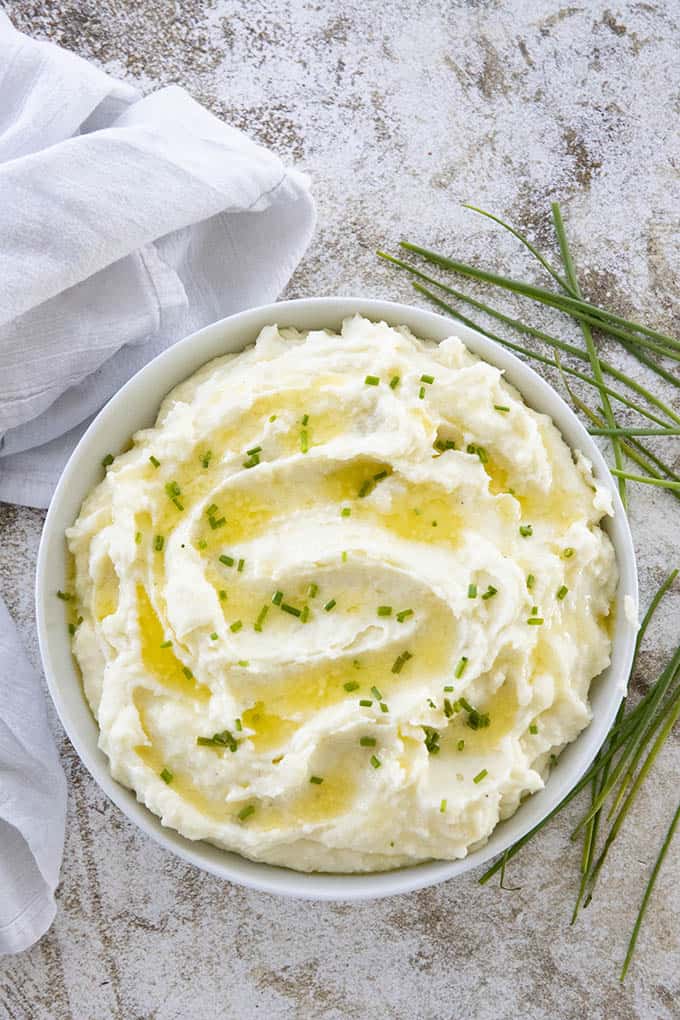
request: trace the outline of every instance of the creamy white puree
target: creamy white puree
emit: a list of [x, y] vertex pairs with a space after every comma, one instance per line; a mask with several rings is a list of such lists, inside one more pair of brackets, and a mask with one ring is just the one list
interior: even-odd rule
[[408, 333], [357, 317], [345, 321], [341, 334], [264, 329], [253, 348], [212, 361], [166, 397], [154, 428], [137, 433], [131, 449], [117, 457], [84, 505], [67, 538], [75, 560], [76, 628], [74, 648], [111, 772], [170, 827], [250, 857], [305, 871], [381, 870], [430, 858], [456, 859], [486, 840], [500, 819], [513, 814], [523, 796], [542, 788], [552, 758], [589, 723], [589, 684], [609, 663], [611, 618], [617, 575], [613, 548], [599, 521], [612, 507], [585, 459], [571, 452], [548, 417], [530, 410], [499, 370], [473, 356], [455, 336], [435, 346]]

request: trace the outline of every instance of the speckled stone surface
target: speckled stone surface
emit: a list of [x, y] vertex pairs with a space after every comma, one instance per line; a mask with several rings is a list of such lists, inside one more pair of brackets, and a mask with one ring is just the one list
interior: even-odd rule
[[[147, 90], [169, 83], [182, 83], [203, 103], [311, 173], [320, 214], [316, 239], [287, 290], [287, 297], [341, 292], [413, 300], [408, 280], [379, 263], [373, 252], [404, 237], [526, 276], [537, 272], [513, 240], [460, 206], [473, 201], [512, 219], [554, 255], [548, 203], [561, 200], [585, 291], [677, 334], [680, 144], [677, 127], [680, 108], [680, 8], [676, 2], [568, 5], [547, 0], [420, 0], [302, 2], [298, 0], [14, 0], [6, 6], [17, 27], [75, 50]], [[663, 1020], [680, 1016], [680, 872], [677, 846], [662, 871], [628, 980], [622, 988], [616, 978], [647, 875], [677, 798], [680, 751], [677, 735], [670, 741], [604, 870], [595, 899], [573, 928], [569, 924], [580, 854], [568, 835], [578, 809], [568, 810], [513, 861], [507, 891], [477, 885], [477, 873], [415, 894], [362, 905], [297, 903], [227, 885], [178, 861], [138, 832], [102, 794], [81, 765], [51, 713], [71, 792], [57, 922], [40, 944], [18, 957], [0, 961], [1, 1020], [181, 1018], [227, 1015], [245, 1018], [471, 1018], [475, 1020]], [[32, 578], [43, 515], [37, 511], [0, 506], [0, 588], [34, 660], [38, 660], [32, 605]], [[643, 605], [679, 554], [680, 509], [669, 495], [635, 488], [630, 513], [638, 552]], [[680, 592], [676, 587], [650, 630], [634, 685], [637, 694], [655, 674], [679, 636]], [[503, 298], [503, 305], [575, 338], [568, 324]], [[640, 370], [607, 345], [608, 357]], [[678, 446], [663, 448], [678, 466]]]

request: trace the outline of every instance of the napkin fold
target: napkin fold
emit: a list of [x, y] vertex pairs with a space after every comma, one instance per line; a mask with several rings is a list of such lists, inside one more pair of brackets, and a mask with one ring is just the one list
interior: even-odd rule
[[[136, 370], [176, 340], [218, 318], [277, 298], [310, 240], [315, 216], [307, 178], [240, 132], [218, 120], [175, 85], [142, 98], [138, 91], [62, 48], [21, 35], [0, 10], [0, 500], [46, 508], [66, 459], [96, 412]], [[12, 621], [0, 600], [0, 953], [21, 952], [41, 936], [53, 920], [64, 833], [65, 783], [47, 725], [39, 680], [22, 652]]]

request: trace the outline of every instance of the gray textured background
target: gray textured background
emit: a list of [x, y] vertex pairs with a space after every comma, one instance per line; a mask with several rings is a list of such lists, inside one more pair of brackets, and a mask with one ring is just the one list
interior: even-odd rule
[[[408, 282], [376, 262], [374, 250], [403, 236], [527, 276], [536, 272], [514, 242], [459, 206], [472, 200], [512, 219], [554, 252], [547, 206], [560, 198], [588, 294], [679, 334], [677, 256], [679, 224], [680, 3], [629, 4], [420, 0], [304, 2], [300, 0], [18, 0], [5, 4], [17, 27], [75, 50], [147, 90], [172, 82], [186, 85], [199, 100], [312, 174], [320, 219], [315, 241], [287, 290], [287, 296], [348, 293], [412, 300]], [[276, 1018], [551, 1018], [668, 1018], [680, 1016], [679, 926], [680, 888], [677, 849], [665, 864], [629, 978], [622, 989], [616, 978], [646, 876], [677, 798], [680, 746], [671, 739], [604, 872], [596, 898], [574, 928], [569, 925], [579, 851], [567, 838], [576, 811], [568, 811], [512, 863], [510, 892], [477, 885], [475, 873], [434, 889], [361, 906], [293, 903], [226, 885], [177, 861], [140, 834], [98, 790], [54, 721], [71, 792], [58, 918], [49, 934], [28, 953], [0, 962], [0, 1017], [16, 1020], [230, 1016]], [[0, 506], [0, 587], [35, 661], [37, 656], [32, 607], [32, 577], [43, 514]], [[630, 515], [637, 545], [644, 605], [674, 559], [678, 561], [679, 506], [666, 494], [634, 489]], [[680, 596], [677, 588], [660, 613], [643, 653], [634, 690], [643, 690], [677, 639]], [[523, 309], [532, 319], [569, 333], [567, 323]]]

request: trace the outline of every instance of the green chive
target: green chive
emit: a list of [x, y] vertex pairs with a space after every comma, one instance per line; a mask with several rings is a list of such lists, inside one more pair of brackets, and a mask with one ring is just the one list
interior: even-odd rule
[[377, 609], [377, 615], [380, 617], [387, 617], [391, 616], [392, 612], [392, 606], [379, 606]]
[[103, 459], [101, 463], [104, 468], [108, 467], [109, 465], [113, 463], [114, 459], [113, 455], [109, 452]]
[[493, 597], [497, 594], [498, 589], [496, 589], [493, 585], [489, 585], [486, 592], [482, 595], [482, 599], [487, 600]]
[[165, 491], [169, 498], [173, 498], [180, 495], [181, 491], [180, 487], [176, 481], [173, 480], [165, 484]]
[[420, 376], [420, 381], [427, 384], [432, 384], [434, 381], [434, 376], [426, 374]]
[[535, 581], [535, 577], [533, 574], [529, 574], [526, 579], [526, 583], [527, 589], [531, 590], [533, 588]]
[[447, 685], [443, 687], [444, 692], [453, 692], [455, 686], [451, 685]]
[[307, 426], [309, 422], [309, 416], [308, 414], [304, 414], [301, 420], [302, 427], [303, 426]]
[[466, 668], [468, 661], [468, 657], [462, 656], [457, 665], [455, 672], [455, 676], [458, 680], [462, 676]]
[[397, 613], [396, 616], [397, 621], [401, 623], [407, 619], [414, 615], [413, 609], [406, 609]]
[[356, 691], [360, 688], [360, 684], [355, 681], [347, 681], [343, 686], [345, 691], [350, 692]]
[[255, 806], [251, 804], [243, 808], [238, 812], [238, 816], [239, 820], [244, 821], [249, 817], [255, 812]]
[[380, 708], [381, 712], [385, 713], [389, 713], [389, 708], [387, 704], [384, 702], [380, 702]]
[[68, 631], [71, 636], [75, 635], [76, 631], [76, 625], [72, 623], [68, 623]]
[[308, 452], [309, 446], [308, 433], [306, 429], [302, 429], [300, 433], [300, 448], [302, 453], [305, 454]]
[[201, 462], [204, 469], [207, 469], [213, 456], [212, 450], [208, 450], [201, 459]]
[[351, 514], [351, 508], [347, 507], [343, 507], [341, 510], [341, 516], [344, 517], [349, 517]]
[[452, 704], [448, 698], [444, 698], [443, 707], [446, 718], [450, 718], [454, 714], [454, 710]]
[[399, 674], [406, 662], [413, 657], [411, 653], [407, 651], [405, 651], [398, 656], [393, 665], [391, 671], [392, 673]]
[[187, 679], [193, 679], [193, 674], [191, 670], [188, 666], [183, 666], [182, 671], [184, 675]]
[[165, 783], [169, 785], [172, 781], [174, 777], [173, 773], [166, 767], [160, 772], [160, 777]]
[[269, 422], [272, 423], [276, 420], [277, 416], [276, 414], [272, 414], [269, 418]]
[[262, 631], [262, 626], [269, 610], [269, 605], [264, 605], [260, 611], [256, 620], [254, 624], [254, 630], [258, 632]]
[[383, 696], [379, 689], [375, 686], [371, 687], [371, 692], [377, 701], [382, 701]]
[[159, 647], [163, 649], [166, 648], [171, 647], [172, 643], [172, 641], [170, 640], [166, 640], [161, 643]]
[[544, 622], [544, 618], [538, 617], [531, 617], [526, 621], [530, 625], [542, 625]]
[[163, 550], [164, 546], [164, 537], [161, 535], [156, 535], [154, 541], [154, 549], [159, 552]]
[[419, 390], [419, 399], [424, 399], [425, 393], [425, 387], [421, 386]]
[[216, 641], [218, 640], [218, 636], [217, 632], [213, 632], [212, 634], [211, 632], [210, 638], [212, 641]]
[[341, 559], [343, 563], [347, 562], [348, 556], [348, 554], [346, 550], [342, 552]]
[[243, 727], [242, 726], [242, 722], [240, 718], [235, 719], [235, 729], [238, 731], [242, 731]]
[[261, 452], [262, 451], [262, 447], [261, 446], [257, 446], [247, 450], [246, 453], [247, 456], [253, 456]]
[[519, 532], [522, 537], [530, 537], [533, 533], [533, 529], [532, 525], [528, 524], [529, 525], [520, 525]]
[[148, 458], [151, 463], [156, 469], [160, 467], [160, 461], [154, 456], [152, 455]]
[[494, 404], [494, 409], [502, 413], [506, 413], [510, 411], [510, 407], [509, 406], [501, 405]]
[[371, 375], [367, 375], [365, 378], [365, 385], [375, 386], [379, 385], [379, 377]]
[[360, 699], [359, 701], [359, 705], [363, 707], [371, 707], [373, 703], [372, 700], [368, 699]]
[[480, 783], [488, 774], [487, 769], [483, 769], [473, 778], [473, 782], [476, 784]]
[[184, 510], [184, 506], [180, 500], [176, 497], [174, 497], [172, 501], [176, 507], [179, 511], [183, 511]]
[[446, 799], [442, 799], [440, 805], [440, 813], [445, 813], [447, 808], [447, 801]]
[[302, 623], [308, 622], [310, 615], [309, 605], [304, 605], [302, 611], [300, 615], [300, 619]]
[[218, 529], [222, 527], [226, 524], [226, 519], [223, 515], [221, 518], [217, 519], [211, 516], [209, 519], [209, 524], [212, 530]]
[[202, 539], [198, 541], [197, 545], [200, 550], [204, 550], [207, 548], [208, 544], [206, 540]]
[[310, 783], [316, 785], [321, 785], [323, 782], [323, 777], [320, 777], [314, 775], [310, 777]]
[[282, 611], [287, 613], [292, 616], [299, 617], [301, 616], [301, 610], [287, 603], [281, 603], [280, 608]]
[[283, 591], [277, 590], [272, 597], [271, 602], [275, 605], [280, 606], [282, 602], [284, 595]]
[[237, 571], [238, 572], [243, 572], [245, 562], [246, 561], [242, 558], [238, 560]]
[[65, 592], [59, 589], [56, 594], [59, 599], [63, 601], [70, 601], [73, 599], [73, 595], [71, 593]]
[[230, 626], [230, 631], [234, 633], [239, 632], [243, 625], [241, 620], [235, 620]]
[[206, 509], [205, 513], [209, 517], [213, 516], [219, 509], [217, 503], [211, 503]]
[[381, 767], [381, 763], [379, 759], [376, 755], [372, 755], [370, 759], [370, 762], [374, 769], [379, 769], [377, 768]]
[[400, 376], [396, 375], [391, 378], [391, 379], [389, 384], [390, 388], [394, 390], [398, 385], [400, 381]]
[[326, 612], [330, 612], [336, 605], [337, 604], [335, 599], [332, 599], [326, 603], [323, 608]]
[[476, 598], [478, 593], [477, 586], [476, 584], [471, 583], [468, 587], [467, 597], [471, 599]]
[[142, 539], [142, 535], [141, 531], [137, 531], [135, 535], [135, 543], [137, 544], [141, 544]]
[[225, 554], [219, 555], [219, 562], [227, 566], [232, 567], [235, 562], [234, 558]]
[[530, 724], [529, 729], [530, 734], [534, 735], [538, 734], [538, 727], [535, 723], [531, 723], [533, 724]]
[[460, 739], [457, 743], [457, 749], [458, 751], [462, 751], [464, 749], [465, 743], [464, 739]]
[[568, 592], [568, 588], [564, 585], [562, 585], [557, 592], [556, 596], [558, 600], [563, 600], [566, 596]]
[[575, 551], [573, 547], [568, 547], [563, 550], [562, 554], [563, 558], [568, 559], [574, 555]]
[[359, 741], [360, 746], [367, 747], [375, 747], [377, 742], [376, 738], [368, 736], [362, 736]]
[[223, 590], [219, 590], [219, 598], [222, 602], [227, 600], [227, 593], [226, 591], [222, 589]]
[[315, 598], [317, 596], [319, 589], [318, 585], [313, 582], [309, 584], [307, 591], [307, 597], [311, 598]]

